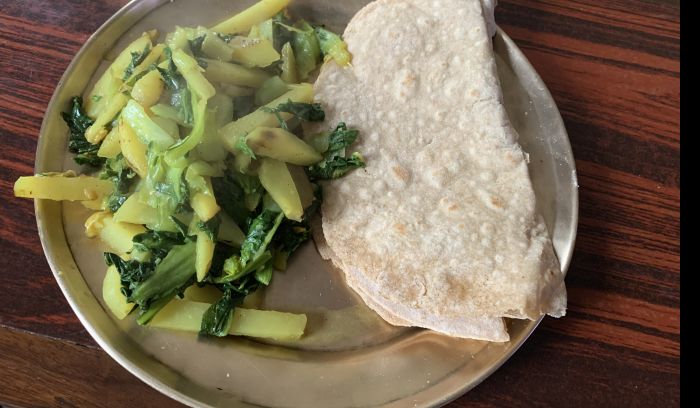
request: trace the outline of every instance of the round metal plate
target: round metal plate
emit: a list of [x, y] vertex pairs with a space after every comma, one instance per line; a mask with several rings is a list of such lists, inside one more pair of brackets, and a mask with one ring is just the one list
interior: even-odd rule
[[[394, 328], [383, 322], [357, 299], [336, 272], [320, 258], [311, 242], [300, 250], [287, 272], [276, 276], [261, 305], [266, 308], [308, 313], [309, 325], [304, 340], [291, 344], [269, 344], [242, 338], [202, 339], [193, 334], [137, 326], [131, 318], [116, 322], [101, 303], [101, 284], [105, 270], [99, 243], [84, 237], [82, 224], [89, 213], [80, 204], [36, 201], [37, 222], [44, 251], [62, 291], [86, 329], [110, 355], [133, 374], [160, 391], [191, 406], [348, 407], [384, 406], [388, 407], [437, 406], [454, 399], [478, 384], [511, 356], [540, 322], [510, 320], [511, 342], [501, 344], [450, 338], [425, 330]], [[561, 117], [547, 89], [531, 65], [506, 34], [499, 30], [493, 41], [508, 113], [530, 158], [530, 171], [541, 211], [552, 234], [555, 249], [564, 270], [568, 268], [576, 234], [578, 198], [574, 160]], [[165, 34], [176, 26], [209, 25], [248, 6], [253, 1], [207, 0], [139, 0], [130, 2], [99, 29], [81, 49], [62, 78], [49, 105], [43, 122], [36, 158], [36, 172], [61, 171], [76, 168], [66, 152], [67, 130], [59, 114], [68, 109], [70, 97], [83, 93], [108, 64], [109, 59], [143, 31], [156, 28]], [[294, 0], [290, 9], [294, 15], [322, 23], [339, 32], [366, 1]]]

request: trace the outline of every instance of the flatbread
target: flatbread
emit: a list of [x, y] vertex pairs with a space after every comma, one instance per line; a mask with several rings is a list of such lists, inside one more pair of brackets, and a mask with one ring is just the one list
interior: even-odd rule
[[[344, 273], [347, 285], [354, 289], [360, 298], [384, 320], [393, 326], [418, 326], [458, 337], [466, 337], [481, 340], [504, 342], [509, 340], [509, 336], [502, 318], [476, 318], [462, 317], [456, 320], [446, 321], [438, 319], [433, 319], [431, 324], [421, 326], [397, 316], [377, 302], [358, 285], [353, 278], [353, 274]], [[314, 220], [312, 228], [315, 243], [321, 257], [332, 262], [335, 267], [344, 272], [349, 269], [340, 264], [325, 240], [319, 220]]]
[[528, 173], [526, 158], [504, 110], [492, 47], [481, 1], [477, 0], [378, 0], [361, 9], [349, 24], [343, 36], [353, 57], [352, 68], [342, 68], [332, 63], [325, 64], [315, 84], [316, 98], [325, 108], [328, 128], [341, 121], [360, 130], [360, 140], [352, 149], [362, 152], [368, 166], [324, 186], [322, 213], [323, 232], [334, 262], [344, 270], [349, 285], [375, 310], [387, 320], [433, 329], [454, 336], [500, 341], [507, 339], [502, 317], [535, 319], [546, 313], [557, 317], [565, 314], [566, 293], [561, 273], [544, 220], [535, 210], [535, 197]]

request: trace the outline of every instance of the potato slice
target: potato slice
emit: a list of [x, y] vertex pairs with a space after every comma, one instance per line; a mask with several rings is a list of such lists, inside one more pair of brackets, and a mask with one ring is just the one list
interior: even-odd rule
[[132, 128], [124, 120], [120, 120], [119, 129], [120, 144], [122, 153], [128, 164], [142, 179], [146, 177], [148, 173], [147, 147], [138, 137]]
[[[219, 132], [224, 142], [225, 147], [230, 151], [234, 153], [238, 153], [236, 145], [240, 137], [244, 136], [258, 127], [268, 127], [275, 126], [279, 124], [277, 117], [273, 114], [261, 109], [257, 110], [237, 120], [231, 122], [221, 128]], [[310, 103], [313, 99], [313, 88], [311, 84], [304, 83], [296, 85], [289, 85], [290, 91], [272, 101], [265, 105], [266, 108], [273, 109], [279, 105], [288, 101]], [[283, 120], [287, 120], [293, 115], [283, 112], [279, 114]]]
[[141, 198], [141, 194], [137, 192], [129, 196], [114, 214], [113, 218], [115, 222], [121, 222], [135, 224], [154, 224], [158, 222], [159, 218], [157, 210], [143, 202]]
[[131, 91], [131, 97], [144, 107], [147, 108], [152, 106], [158, 102], [164, 89], [164, 85], [160, 73], [156, 70], [154, 70], [149, 72], [139, 79], [134, 85]]
[[293, 134], [281, 128], [276, 128], [260, 127], [247, 135], [246, 142], [256, 155], [264, 156], [292, 164], [304, 166], [314, 164], [322, 160], [323, 157], [313, 148], [297, 137]]
[[309, 206], [313, 200], [312, 188], [302, 169], [285, 163], [280, 161], [268, 158], [264, 158], [260, 160], [260, 167], [257, 171], [262, 185], [282, 210], [287, 218], [301, 222], [305, 208]]
[[14, 188], [14, 195], [17, 197], [56, 200], [60, 201], [64, 200], [69, 201], [94, 201], [100, 199], [113, 192], [114, 186], [112, 182], [88, 176], [75, 176], [69, 173], [58, 173], [52, 174], [20, 177], [15, 183]]
[[280, 54], [275, 50], [271, 41], [264, 39], [254, 39], [243, 37], [236, 37], [230, 41], [229, 45], [232, 49], [231, 60], [247, 67], [266, 67], [280, 59]]
[[85, 232], [88, 237], [93, 237], [97, 236], [110, 248], [121, 256], [130, 252], [133, 246], [133, 237], [147, 231], [142, 225], [119, 222], [114, 221], [112, 214], [106, 211], [103, 212], [97, 212], [90, 216], [85, 222]]
[[205, 278], [211, 266], [215, 248], [215, 244], [206, 232], [200, 230], [196, 234], [196, 243], [195, 266], [197, 281], [200, 282]]
[[111, 130], [107, 135], [103, 141], [97, 153], [99, 157], [109, 158], [113, 158], [117, 156], [121, 151], [119, 140], [119, 126], [114, 126]]
[[261, 0], [245, 10], [223, 21], [211, 28], [212, 31], [227, 34], [245, 33], [253, 26], [270, 18], [288, 5], [290, 0]]
[[[307, 321], [306, 315], [264, 310], [235, 308], [233, 313], [231, 326], [228, 334], [255, 337], [269, 338], [279, 340], [297, 340], [303, 335]], [[148, 324], [153, 327], [196, 332], [200, 330], [202, 317], [211, 304], [205, 303], [174, 299], [165, 306]]]
[[121, 287], [122, 287], [119, 273], [114, 265], [113, 265], [108, 268], [103, 282], [102, 291], [103, 299], [111, 313], [118, 319], [121, 320], [125, 318], [134, 308], [135, 304], [128, 301], [125, 295], [121, 291]]

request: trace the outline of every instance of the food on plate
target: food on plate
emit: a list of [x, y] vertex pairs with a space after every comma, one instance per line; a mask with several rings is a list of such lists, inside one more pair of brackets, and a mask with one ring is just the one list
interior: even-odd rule
[[[145, 32], [122, 50], [83, 97], [74, 96], [64, 117], [69, 129], [68, 148], [85, 174], [69, 171], [20, 177], [15, 184], [16, 197], [77, 201], [94, 212], [85, 220], [85, 234], [104, 243], [106, 268], [102, 290], [103, 302], [118, 320], [134, 314], [139, 324], [216, 336], [239, 335], [285, 340], [300, 339], [306, 327], [306, 315], [258, 309], [258, 291], [270, 284], [276, 270], [285, 270], [289, 256], [313, 233], [320, 253], [342, 270], [348, 284], [370, 308], [392, 325], [423, 327], [452, 336], [502, 342], [509, 339], [504, 318], [537, 319], [544, 314], [563, 317], [567, 305], [564, 281], [545, 223], [538, 211], [524, 153], [504, 109], [490, 37], [494, 34], [493, 0], [376, 0], [356, 14], [341, 37], [322, 26], [291, 18], [285, 9], [289, 0], [264, 0], [212, 27], [179, 27], [162, 37], [155, 31]], [[312, 229], [312, 220], [319, 207], [322, 213], [320, 227]]]
[[288, 258], [310, 235], [309, 220], [321, 203], [319, 181], [337, 178], [365, 165], [359, 153], [346, 156], [345, 149], [357, 139], [358, 133], [341, 122], [313, 134], [303, 134], [302, 124], [325, 120], [323, 107], [313, 102], [313, 87], [307, 81], [324, 59], [346, 67], [352, 60], [342, 39], [324, 27], [291, 18], [285, 10], [289, 0], [264, 0], [213, 27], [179, 27], [161, 38], [157, 31], [146, 32], [123, 49], [83, 97], [75, 96], [63, 116], [69, 128], [68, 149], [85, 174], [70, 171], [22, 177], [15, 184], [16, 197], [79, 201], [93, 212], [85, 221], [86, 236], [99, 239], [108, 249], [104, 253], [106, 268], [102, 290], [103, 302], [118, 320], [135, 314], [139, 324], [190, 331], [213, 336], [240, 335], [285, 340], [297, 339], [304, 334], [307, 318], [302, 314], [257, 309], [254, 293], [270, 284], [276, 270], [285, 270]]
[[424, 327], [453, 336], [503, 342], [509, 339], [503, 318], [536, 319], [545, 314], [557, 317], [565, 315], [566, 297], [564, 279], [545, 224], [537, 210], [535, 196], [528, 172], [527, 156], [517, 142], [517, 135], [505, 112], [487, 21], [491, 1], [483, 5], [479, 0], [376, 0], [357, 13], [342, 34], [353, 61], [348, 68], [332, 62], [324, 65], [314, 86], [316, 102], [325, 107], [326, 117], [320, 128], [341, 120], [363, 134], [356, 147], [364, 156], [368, 165], [336, 182], [323, 185], [322, 223], [321, 252], [344, 271], [347, 282], [372, 308], [391, 324]]

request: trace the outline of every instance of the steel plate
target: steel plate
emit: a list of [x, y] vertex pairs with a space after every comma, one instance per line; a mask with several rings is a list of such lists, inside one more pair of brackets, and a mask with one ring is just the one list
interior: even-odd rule
[[[36, 200], [36, 215], [42, 244], [49, 263], [66, 298], [89, 333], [119, 363], [142, 380], [171, 397], [191, 406], [348, 407], [421, 407], [442, 405], [471, 389], [506, 361], [540, 322], [510, 320], [511, 342], [499, 344], [450, 338], [424, 330], [395, 328], [385, 323], [363, 305], [344, 284], [342, 278], [321, 260], [311, 242], [292, 259], [290, 270], [276, 277], [262, 302], [265, 308], [307, 313], [310, 319], [306, 337], [294, 344], [269, 344], [242, 338], [200, 339], [194, 334], [140, 327], [130, 318], [117, 322], [106, 310], [101, 299], [101, 284], [105, 270], [99, 243], [84, 237], [82, 224], [89, 212], [78, 204]], [[571, 147], [559, 113], [543, 82], [511, 39], [499, 29], [494, 45], [508, 113], [530, 158], [530, 170], [540, 209], [552, 234], [555, 249], [564, 270], [568, 268], [574, 244], [578, 210], [578, 189]], [[49, 105], [43, 123], [36, 156], [36, 172], [62, 171], [76, 168], [66, 151], [67, 131], [59, 113], [68, 109], [70, 97], [84, 92], [108, 64], [115, 53], [145, 30], [156, 28], [166, 33], [178, 25], [209, 25], [249, 5], [253, 1], [209, 0], [136, 0], [126, 5], [98, 30], [81, 49], [62, 78]], [[294, 0], [290, 11], [297, 16], [320, 22], [341, 33], [348, 20], [368, 1]]]

